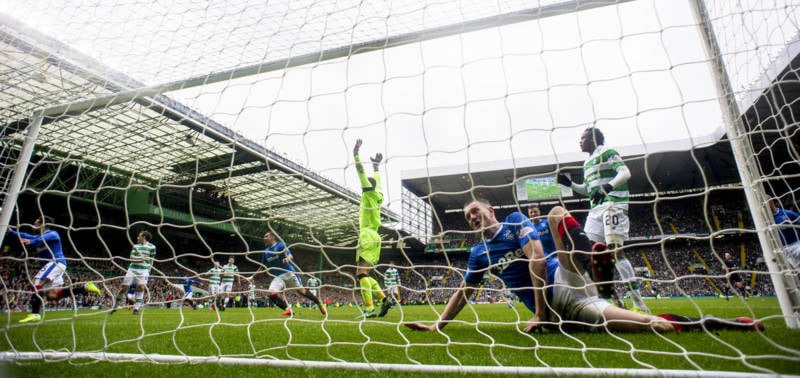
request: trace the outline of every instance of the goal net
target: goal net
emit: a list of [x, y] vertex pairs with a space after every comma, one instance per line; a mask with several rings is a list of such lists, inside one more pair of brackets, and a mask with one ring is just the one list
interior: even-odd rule
[[[533, 374], [731, 375], [792, 374], [800, 362], [800, 308], [791, 211], [798, 212], [800, 180], [798, 84], [800, 5], [793, 1], [401, 1], [106, 2], [12, 1], [0, 4], [0, 207], [0, 301], [5, 327], [0, 360], [20, 365], [59, 361], [90, 365], [98, 361], [159, 364], [204, 363], [379, 371]], [[750, 317], [766, 329], [748, 332], [704, 328], [692, 333], [635, 332], [575, 331], [550, 319], [551, 330], [523, 332], [533, 314], [498, 277], [487, 273], [461, 312], [445, 329], [422, 333], [403, 326], [408, 323], [433, 324], [468, 273], [471, 246], [485, 242], [464, 220], [464, 203], [479, 197], [491, 201], [497, 220], [535, 205], [546, 211], [558, 204], [584, 222], [590, 206], [588, 197], [558, 185], [558, 173], [581, 183], [585, 158], [578, 141], [587, 126], [600, 129], [628, 167], [630, 232], [623, 248], [637, 278], [615, 277], [615, 293], [631, 308], [630, 288], [637, 287], [652, 314], [677, 313], [696, 319]], [[365, 206], [353, 149], [361, 139], [360, 159], [371, 177], [374, 157], [380, 182], [380, 258], [368, 275], [376, 284], [367, 290], [356, 260]], [[42, 242], [37, 218], [58, 234], [66, 268], [62, 292], [34, 289], [41, 268], [57, 248], [52, 238]], [[126, 274], [143, 263], [132, 252], [146, 230], [155, 253], [146, 283], [125, 296]], [[265, 251], [272, 237], [290, 249], [299, 287], [281, 279]], [[41, 319], [21, 323], [39, 301]], [[771, 204], [788, 211], [788, 220], [776, 220]], [[217, 294], [215, 263], [225, 271]], [[390, 268], [397, 269], [397, 291], [391, 290]]]

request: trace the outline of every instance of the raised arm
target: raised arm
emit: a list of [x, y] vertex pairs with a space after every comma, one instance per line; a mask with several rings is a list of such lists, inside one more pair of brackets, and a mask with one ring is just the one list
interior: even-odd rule
[[377, 153], [374, 157], [370, 158], [372, 163], [373, 171], [373, 178], [375, 182], [375, 189], [378, 193], [382, 193], [381, 186], [381, 180], [379, 170], [379, 165], [383, 158], [382, 153]]
[[356, 168], [360, 184], [362, 188], [368, 188], [372, 186], [369, 181], [365, 172], [364, 167], [360, 159], [359, 152], [360, 148], [363, 143], [361, 139], [357, 139], [356, 143], [353, 150], [354, 159], [356, 164]]

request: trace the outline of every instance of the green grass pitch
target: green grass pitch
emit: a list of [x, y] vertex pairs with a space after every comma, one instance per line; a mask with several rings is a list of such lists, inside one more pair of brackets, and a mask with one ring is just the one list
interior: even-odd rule
[[[747, 302], [738, 299], [700, 298], [696, 299], [651, 299], [646, 303], [655, 313], [670, 312], [693, 316], [712, 314], [723, 317], [754, 316], [764, 320], [765, 332], [722, 331], [714, 333], [696, 332], [662, 335], [651, 333], [635, 334], [583, 333], [563, 334], [555, 330], [529, 335], [521, 332], [524, 323], [531, 315], [521, 304], [510, 310], [503, 304], [484, 304], [467, 307], [442, 333], [410, 331], [401, 322], [434, 320], [437, 316], [432, 307], [424, 305], [395, 308], [384, 318], [355, 321], [358, 311], [356, 307], [330, 308], [327, 320], [314, 308], [300, 308], [292, 318], [280, 317], [280, 310], [273, 308], [237, 308], [218, 313], [207, 310], [145, 309], [139, 317], [124, 309], [111, 316], [99, 311], [49, 311], [41, 323], [18, 324], [24, 313], [4, 313], [3, 352], [64, 351], [239, 357], [246, 358], [412, 364], [506, 366], [708, 370], [795, 374], [800, 370], [800, 331], [787, 329], [775, 298], [752, 298]], [[1, 366], [0, 375], [7, 376], [82, 376], [193, 376], [212, 375], [264, 376], [273, 371], [284, 376], [324, 376], [338, 373], [332, 370], [295, 369], [249, 366], [102, 362], [82, 360], [7, 363]], [[384, 373], [380, 376], [402, 376], [406, 373]], [[371, 375], [367, 371], [347, 376]]]

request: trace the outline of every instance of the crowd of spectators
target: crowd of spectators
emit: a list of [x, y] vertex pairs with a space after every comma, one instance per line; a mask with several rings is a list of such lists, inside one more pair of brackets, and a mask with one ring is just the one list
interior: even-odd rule
[[[746, 283], [753, 294], [770, 295], [774, 294], [757, 238], [751, 233], [738, 231], [753, 228], [751, 219], [740, 198], [728, 198], [734, 195], [723, 192], [718, 195], [697, 195], [676, 199], [661, 199], [657, 202], [644, 200], [632, 201], [630, 212], [631, 224], [631, 242], [625, 246], [628, 257], [642, 279], [644, 294], [666, 296], [709, 296], [723, 293], [728, 282], [722, 259], [727, 251], [740, 260], [744, 256], [740, 266]], [[402, 302], [408, 304], [440, 304], [446, 302], [461, 282], [466, 271], [469, 248], [479, 241], [477, 233], [470, 231], [460, 214], [450, 214], [437, 220], [441, 230], [424, 253], [410, 255], [413, 261], [394, 261], [400, 274]], [[111, 305], [128, 263], [125, 257], [109, 257], [68, 250], [69, 267], [65, 283], [80, 284], [90, 281], [97, 283], [106, 294], [103, 298], [89, 296], [76, 298], [76, 303], [67, 298], [49, 306], [68, 308], [74, 306], [107, 308]], [[229, 254], [219, 253], [203, 258], [193, 254], [178, 255], [173, 251], [159, 255], [148, 285], [147, 302], [152, 306], [165, 307], [180, 300], [182, 293], [179, 288], [181, 277], [194, 276], [201, 282], [200, 293], [207, 289], [207, 272], [214, 259], [223, 263]], [[324, 255], [295, 253], [295, 262], [302, 269], [301, 277], [304, 281], [312, 275], [322, 280], [320, 298], [334, 306], [359, 305], [353, 254], [340, 252]], [[0, 307], [4, 310], [25, 310], [32, 294], [31, 281], [38, 268], [37, 262], [25, 260], [25, 249], [5, 246], [3, 257], [0, 261]], [[500, 280], [487, 275], [481, 288], [473, 300], [479, 302], [492, 302], [504, 300], [504, 287]], [[244, 277], [252, 277], [260, 266], [257, 248], [248, 254], [237, 255], [237, 263]], [[261, 273], [254, 276], [259, 306], [268, 305], [264, 299], [271, 277]], [[287, 295], [288, 302], [300, 305], [310, 305], [306, 299], [289, 291]], [[245, 298], [249, 282], [244, 280], [233, 288]], [[380, 282], [389, 261], [381, 261], [376, 273]], [[517, 209], [498, 209], [498, 219]], [[578, 208], [575, 212], [579, 219], [583, 212]]]

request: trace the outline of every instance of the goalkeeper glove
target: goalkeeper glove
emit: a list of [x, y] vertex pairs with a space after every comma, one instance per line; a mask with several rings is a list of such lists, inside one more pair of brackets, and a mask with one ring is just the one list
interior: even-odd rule
[[559, 174], [557, 177], [557, 182], [560, 184], [564, 186], [571, 187], [572, 183], [572, 181], [567, 176], [563, 174]]
[[370, 158], [372, 163], [373, 169], [374, 171], [378, 171], [380, 162], [382, 161], [383, 157], [381, 153], [377, 153], [374, 158], [372, 157]]
[[605, 198], [613, 189], [612, 185], [608, 184], [603, 184], [594, 194], [591, 199], [591, 201], [595, 204], [602, 202]]

